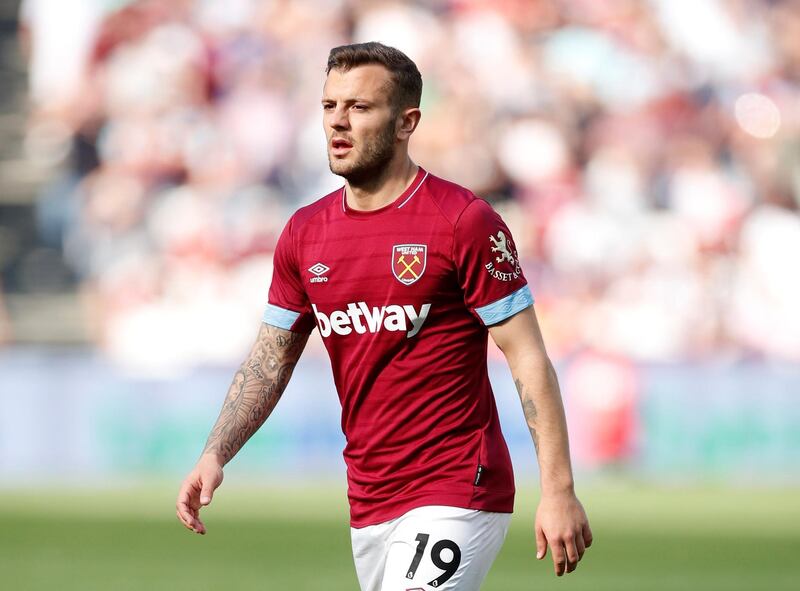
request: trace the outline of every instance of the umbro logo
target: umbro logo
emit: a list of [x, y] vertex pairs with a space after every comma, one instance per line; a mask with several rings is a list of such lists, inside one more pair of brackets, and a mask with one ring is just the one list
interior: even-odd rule
[[309, 271], [316, 276], [310, 279], [310, 283], [320, 283], [328, 281], [328, 277], [323, 276], [331, 269], [329, 267], [323, 264], [318, 262], [309, 268], [308, 271]]

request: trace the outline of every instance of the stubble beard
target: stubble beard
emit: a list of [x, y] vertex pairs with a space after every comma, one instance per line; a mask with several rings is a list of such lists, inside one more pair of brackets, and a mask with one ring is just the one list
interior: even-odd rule
[[352, 162], [336, 160], [329, 154], [329, 167], [332, 173], [345, 178], [351, 186], [363, 186], [372, 184], [383, 176], [395, 154], [394, 119], [390, 121], [374, 142], [364, 144], [363, 149], [358, 159]]

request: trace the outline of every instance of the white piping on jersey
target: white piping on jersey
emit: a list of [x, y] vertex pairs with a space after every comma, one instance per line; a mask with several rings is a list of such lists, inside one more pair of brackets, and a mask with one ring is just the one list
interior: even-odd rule
[[417, 186], [413, 191], [398, 207], [398, 209], [403, 207], [416, 193], [419, 189], [427, 177], [429, 173], [428, 174], [427, 170], [425, 174]]
[[[402, 208], [416, 193], [429, 175], [429, 171], [426, 171], [425, 174], [416, 187], [412, 192], [397, 208]], [[346, 207], [345, 203], [346, 199], [346, 184], [342, 189], [342, 209], [346, 214]]]

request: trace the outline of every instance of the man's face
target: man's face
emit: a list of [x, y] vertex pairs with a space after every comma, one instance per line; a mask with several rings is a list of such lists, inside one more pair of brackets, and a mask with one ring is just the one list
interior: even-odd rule
[[323, 89], [322, 105], [323, 109], [323, 125], [326, 133], [329, 164], [332, 172], [353, 182], [369, 178], [382, 170], [394, 156], [396, 145], [395, 118], [389, 94], [393, 86], [390, 72], [381, 65], [370, 64], [353, 68], [346, 72], [335, 70], [330, 71]]

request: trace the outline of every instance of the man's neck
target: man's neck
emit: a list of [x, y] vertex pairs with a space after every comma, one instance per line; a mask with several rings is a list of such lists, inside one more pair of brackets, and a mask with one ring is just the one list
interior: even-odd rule
[[355, 210], [366, 211], [378, 209], [390, 203], [400, 196], [411, 183], [417, 174], [419, 167], [406, 156], [396, 163], [392, 162], [378, 175], [374, 176], [367, 181], [353, 184], [349, 181], [346, 182], [346, 198], [348, 206]]

